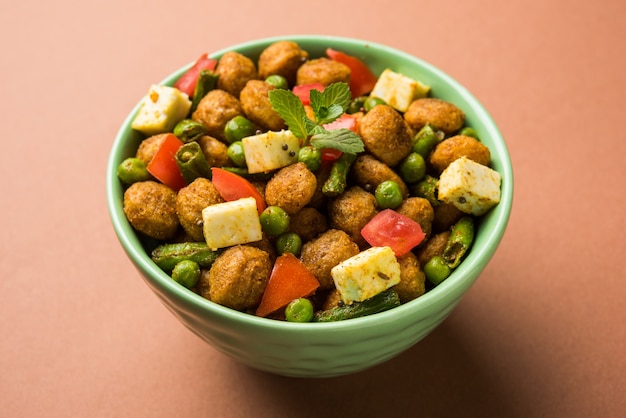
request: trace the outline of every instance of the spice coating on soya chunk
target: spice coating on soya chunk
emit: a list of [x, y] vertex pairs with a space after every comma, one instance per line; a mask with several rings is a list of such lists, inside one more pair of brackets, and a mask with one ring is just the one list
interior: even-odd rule
[[148, 165], [160, 147], [164, 140], [168, 136], [168, 132], [164, 134], [159, 134], [148, 137], [141, 142], [136, 152], [136, 158], [140, 159], [147, 165]]
[[437, 173], [441, 173], [450, 163], [464, 156], [482, 165], [489, 166], [491, 158], [489, 148], [476, 139], [472, 137], [464, 135], [457, 135], [446, 139], [437, 144], [437, 145], [429, 157], [429, 162]]
[[403, 116], [411, 128], [417, 132], [428, 124], [442, 131], [447, 134], [451, 134], [459, 130], [463, 127], [465, 120], [465, 114], [458, 107], [451, 103], [437, 98], [422, 98], [412, 102]]
[[334, 283], [331, 274], [331, 269], [341, 262], [359, 253], [359, 247], [346, 233], [340, 230], [331, 229], [303, 245], [300, 258], [303, 263], [320, 282], [320, 290], [330, 289], [334, 288]]
[[144, 181], [132, 184], [124, 193], [123, 206], [124, 212], [131, 225], [138, 231], [150, 237], [161, 240], [172, 239], [178, 230], [179, 222], [176, 212], [176, 192], [163, 184], [153, 181]]
[[303, 242], [307, 242], [328, 230], [328, 223], [325, 216], [321, 212], [314, 208], [310, 207], [305, 207], [292, 215], [291, 216], [289, 230], [299, 235]]
[[362, 117], [358, 126], [360, 134], [364, 143], [366, 150], [379, 160], [391, 167], [393, 167], [410, 153], [412, 145], [412, 139], [409, 127], [403, 118], [396, 110], [389, 106], [380, 104], [374, 107]]
[[350, 170], [350, 175], [356, 184], [368, 191], [374, 191], [379, 184], [385, 181], [391, 180], [397, 183], [401, 191], [404, 198], [408, 197], [409, 192], [408, 188], [402, 178], [388, 166], [371, 155], [364, 154], [357, 157]]
[[376, 205], [376, 199], [373, 194], [369, 193], [358, 186], [353, 186], [338, 197], [332, 200], [328, 205], [329, 213], [329, 223], [332, 228], [339, 229], [347, 233], [353, 241], [357, 243], [359, 247], [363, 248], [367, 246], [365, 239], [361, 236], [361, 230], [378, 212]]
[[269, 92], [275, 88], [271, 85], [261, 80], [250, 80], [245, 86], [241, 92], [240, 99], [243, 110], [248, 119], [264, 130], [278, 131], [286, 127], [284, 120], [280, 116], [273, 108], [269, 100]]
[[397, 259], [400, 265], [400, 282], [394, 286], [401, 303], [405, 303], [418, 297], [425, 293], [425, 275], [421, 268], [419, 260], [413, 253], [410, 252], [405, 255]]
[[256, 66], [252, 60], [240, 53], [231, 51], [226, 53], [220, 58], [216, 71], [218, 76], [217, 83], [217, 88], [225, 91], [238, 98], [241, 91], [249, 80], [256, 79], [258, 76]]
[[235, 116], [243, 115], [243, 110], [238, 98], [223, 90], [215, 89], [206, 94], [199, 103], [197, 108], [191, 116], [194, 121], [202, 123], [207, 130], [208, 134], [223, 141], [225, 140], [224, 129], [227, 122]]
[[187, 186], [183, 188], [178, 192], [176, 200], [176, 210], [180, 223], [189, 236], [197, 241], [204, 241], [202, 217], [202, 210], [206, 207], [213, 204], [220, 203], [224, 201], [220, 194], [210, 180], [203, 178], [197, 178]]
[[432, 223], [434, 219], [434, 209], [427, 199], [419, 197], [409, 197], [402, 202], [396, 209], [397, 212], [404, 215], [420, 224], [422, 231], [426, 234], [426, 238], [430, 237], [432, 230]]
[[210, 167], [216, 167], [231, 166], [235, 164], [230, 159], [228, 155], [228, 146], [216, 138], [208, 135], [204, 135], [197, 141]]
[[265, 195], [266, 203], [271, 206], [279, 206], [289, 214], [294, 214], [309, 203], [315, 193], [317, 186], [317, 180], [314, 174], [308, 169], [304, 163], [300, 162], [281, 169], [268, 181], [265, 190]]
[[349, 67], [342, 63], [325, 58], [317, 58], [305, 62], [297, 71], [297, 85], [303, 85], [316, 83], [320, 83], [325, 86], [338, 82], [342, 82], [349, 83], [351, 74], [351, 71]]
[[262, 51], [258, 61], [258, 68], [259, 78], [264, 80], [271, 75], [279, 75], [284, 77], [287, 81], [289, 86], [295, 85], [297, 72], [299, 68], [308, 58], [308, 52], [302, 49], [296, 42], [290, 41], [279, 41], [272, 44]]

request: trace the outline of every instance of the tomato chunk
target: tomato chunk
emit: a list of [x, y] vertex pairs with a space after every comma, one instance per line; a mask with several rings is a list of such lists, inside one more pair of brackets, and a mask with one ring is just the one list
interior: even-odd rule
[[256, 315], [264, 317], [289, 304], [292, 300], [308, 296], [314, 293], [320, 284], [316, 277], [308, 270], [300, 260], [290, 253], [284, 253], [276, 259], [274, 266], [260, 304], [256, 311]]
[[256, 200], [258, 212], [260, 215], [267, 206], [265, 200], [257, 189], [246, 179], [236, 174], [221, 168], [212, 167], [212, 182], [222, 197], [226, 201], [232, 201], [247, 197], [252, 197]]
[[362, 96], [370, 92], [376, 84], [377, 78], [374, 74], [364, 62], [358, 58], [330, 48], [326, 49], [326, 55], [332, 60], [343, 63], [351, 69], [350, 87], [353, 97], [357, 97]]
[[174, 87], [185, 93], [190, 97], [193, 97], [200, 71], [205, 70], [214, 70], [217, 64], [217, 60], [209, 58], [207, 53], [203, 53], [196, 61], [191, 68], [184, 73], [175, 83]]
[[167, 134], [154, 156], [147, 166], [147, 171], [159, 181], [176, 191], [186, 186], [186, 182], [184, 179], [176, 162], [175, 155], [178, 150], [184, 144], [174, 134]]
[[349, 114], [344, 114], [334, 121], [324, 125], [324, 129], [331, 130], [339, 129], [343, 128], [348, 129], [356, 133], [357, 131], [357, 118]]
[[389, 246], [397, 257], [407, 254], [413, 248], [422, 242], [426, 235], [422, 230], [420, 224], [409, 218], [391, 209], [385, 209], [373, 217], [361, 230], [361, 234], [368, 243], [373, 246]]
[[325, 88], [324, 84], [318, 83], [312, 83], [308, 84], [298, 85], [293, 87], [292, 91], [295, 95], [299, 97], [303, 105], [310, 105], [310, 90], [317, 90], [323, 92]]

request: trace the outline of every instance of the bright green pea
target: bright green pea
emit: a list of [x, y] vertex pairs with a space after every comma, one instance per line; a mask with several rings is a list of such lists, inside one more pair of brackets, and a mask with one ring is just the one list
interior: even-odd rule
[[357, 97], [352, 100], [346, 110], [346, 113], [351, 114], [357, 113], [358, 112], [362, 112], [364, 109], [364, 105], [367, 98], [368, 97], [362, 96], [361, 97]]
[[273, 86], [274, 88], [279, 89], [288, 89], [288, 83], [285, 77], [282, 76], [277, 74], [276, 74], [268, 76], [265, 80], [265, 82]]
[[308, 145], [301, 147], [298, 153], [298, 161], [304, 163], [311, 172], [315, 172], [320, 168], [322, 161], [322, 155], [321, 150], [313, 146]]
[[426, 125], [416, 134], [413, 140], [412, 151], [422, 155], [422, 157], [426, 158], [438, 143], [442, 140], [444, 136], [444, 132], [434, 129], [431, 125]]
[[288, 322], [297, 322], [301, 323], [305, 322], [309, 322], [313, 319], [314, 309], [312, 304], [310, 300], [306, 298], [298, 298], [290, 302], [285, 309], [285, 317]]
[[477, 132], [472, 128], [470, 127], [464, 127], [459, 131], [459, 135], [463, 135], [472, 137], [478, 140], [480, 139]]
[[118, 178], [125, 184], [131, 184], [137, 182], [149, 180], [151, 177], [150, 173], [147, 170], [146, 164], [141, 160], [135, 157], [131, 157], [126, 159], [118, 166], [117, 173]]
[[228, 142], [231, 143], [242, 140], [244, 138], [255, 134], [258, 129], [258, 127], [244, 116], [238, 115], [229, 120], [226, 124], [224, 130], [224, 134]]
[[382, 181], [376, 188], [375, 191], [375, 196], [377, 204], [380, 208], [385, 209], [389, 208], [394, 209], [398, 207], [402, 203], [403, 199], [402, 192], [398, 183], [392, 180]]
[[365, 101], [363, 105], [364, 110], [367, 112], [377, 105], [382, 104], [386, 104], [386, 103], [383, 99], [369, 96]]
[[450, 276], [452, 269], [441, 256], [433, 256], [424, 266], [423, 270], [426, 277], [432, 284], [436, 286]]
[[291, 253], [296, 256], [299, 256], [301, 251], [302, 246], [302, 242], [301, 237], [297, 234], [293, 232], [287, 232], [282, 234], [277, 238], [276, 243], [276, 249], [280, 256], [285, 253]]
[[270, 236], [278, 236], [284, 233], [289, 229], [290, 217], [280, 206], [269, 206], [260, 214], [260, 220], [263, 231]]
[[171, 276], [176, 282], [182, 285], [187, 288], [191, 288], [195, 286], [199, 280], [201, 275], [201, 270], [198, 264], [191, 260], [184, 260], [177, 263], [174, 267], [172, 271]]
[[235, 141], [229, 145], [227, 149], [227, 154], [230, 159], [239, 167], [246, 167], [246, 162], [243, 144], [242, 141]]
[[424, 158], [419, 154], [415, 152], [411, 152], [399, 165], [398, 170], [401, 177], [406, 183], [415, 183], [423, 179], [426, 173], [426, 164]]

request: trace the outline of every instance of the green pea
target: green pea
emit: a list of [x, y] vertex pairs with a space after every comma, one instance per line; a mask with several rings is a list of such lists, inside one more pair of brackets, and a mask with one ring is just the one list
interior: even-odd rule
[[201, 270], [199, 266], [196, 262], [189, 260], [184, 260], [177, 263], [174, 267], [172, 271], [171, 277], [178, 283], [182, 285], [187, 288], [191, 288], [195, 286], [199, 280], [201, 275]]
[[422, 155], [423, 158], [427, 158], [430, 153], [434, 148], [444, 137], [444, 132], [437, 130], [430, 125], [426, 125], [416, 134], [413, 140], [412, 151]]
[[402, 203], [403, 199], [402, 192], [398, 183], [392, 180], [382, 181], [376, 188], [374, 192], [377, 204], [380, 208], [385, 209], [389, 208], [394, 209], [398, 207]]
[[265, 82], [273, 86], [274, 88], [279, 89], [288, 89], [288, 83], [285, 77], [282, 76], [277, 74], [276, 74], [268, 76], [265, 80]]
[[117, 173], [118, 178], [125, 184], [132, 184], [136, 182], [145, 181], [150, 179], [151, 177], [150, 173], [147, 170], [146, 164], [141, 160], [135, 157], [131, 157], [126, 159], [118, 166]]
[[367, 97], [363, 96], [359, 97], [357, 97], [352, 100], [351, 101], [347, 109], [346, 108], [346, 113], [351, 114], [352, 114], [364, 111], [364, 107]]
[[279, 255], [286, 253], [290, 253], [296, 256], [299, 256], [301, 251], [302, 246], [302, 242], [301, 237], [297, 234], [293, 232], [287, 232], [282, 234], [277, 238], [276, 243], [276, 248]]
[[386, 104], [386, 103], [383, 99], [371, 96], [365, 100], [363, 106], [366, 112], [370, 111], [372, 108], [380, 104]]
[[418, 153], [412, 152], [399, 164], [398, 171], [402, 179], [407, 183], [415, 183], [423, 179], [426, 173], [426, 164], [424, 158]]
[[441, 256], [433, 256], [424, 266], [423, 270], [426, 277], [432, 284], [436, 286], [450, 276], [452, 269]]
[[263, 231], [270, 236], [278, 236], [284, 233], [289, 229], [290, 217], [280, 206], [269, 206], [260, 214], [260, 220]]
[[229, 145], [227, 149], [227, 154], [230, 159], [239, 167], [246, 167], [246, 162], [243, 144], [242, 141], [235, 141]]
[[310, 300], [306, 298], [298, 298], [290, 302], [285, 309], [285, 317], [288, 322], [297, 322], [301, 323], [305, 322], [309, 322], [313, 319], [314, 309], [312, 304]]
[[179, 138], [182, 142], [186, 143], [196, 141], [208, 132], [203, 124], [190, 119], [184, 119], [175, 126], [173, 132], [175, 136]]
[[253, 135], [258, 131], [258, 127], [244, 116], [238, 115], [229, 120], [226, 124], [224, 130], [224, 134], [228, 142], [231, 143], [242, 140], [244, 138]]
[[438, 185], [439, 179], [435, 177], [429, 175], [425, 175], [423, 179], [410, 187], [411, 195], [419, 197], [426, 198], [433, 207], [441, 206], [441, 203], [438, 199]]
[[478, 140], [480, 139], [477, 133], [473, 128], [469, 127], [464, 127], [459, 131], [459, 135], [463, 135], [472, 137]]
[[310, 171], [315, 172], [320, 168], [322, 161], [322, 155], [321, 150], [313, 146], [308, 145], [308, 146], [301, 147], [298, 153], [298, 161], [304, 163]]

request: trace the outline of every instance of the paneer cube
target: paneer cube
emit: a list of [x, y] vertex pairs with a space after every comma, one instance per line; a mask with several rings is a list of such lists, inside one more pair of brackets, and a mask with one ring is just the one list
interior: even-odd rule
[[287, 166], [298, 162], [298, 154], [300, 147], [300, 140], [288, 130], [283, 130], [278, 132], [270, 131], [264, 133], [243, 138], [242, 140], [245, 158], [249, 173], [257, 173], [266, 172]]
[[149, 90], [148, 94], [143, 98], [140, 108], [131, 125], [133, 129], [137, 130], [147, 135], [153, 135], [161, 133], [171, 132], [177, 123], [184, 119], [187, 115], [191, 107], [192, 103], [188, 96], [176, 88], [160, 85], [152, 85]]
[[385, 69], [380, 76], [370, 95], [382, 99], [390, 106], [401, 112], [406, 112], [411, 102], [419, 98], [427, 97], [431, 87], [418, 81], [399, 73], [397, 73], [389, 69]]
[[480, 216], [500, 202], [500, 193], [501, 177], [498, 172], [463, 156], [450, 164], [442, 173], [439, 180], [438, 193], [439, 200], [452, 204], [464, 213]]
[[346, 304], [366, 300], [395, 285], [400, 282], [400, 266], [391, 247], [386, 246], [382, 247], [372, 247], [336, 265], [331, 271], [331, 275], [342, 300]]
[[259, 241], [263, 238], [256, 201], [253, 197], [248, 197], [232, 201], [210, 205], [202, 210], [203, 226], [204, 237], [209, 248], [216, 249]]

